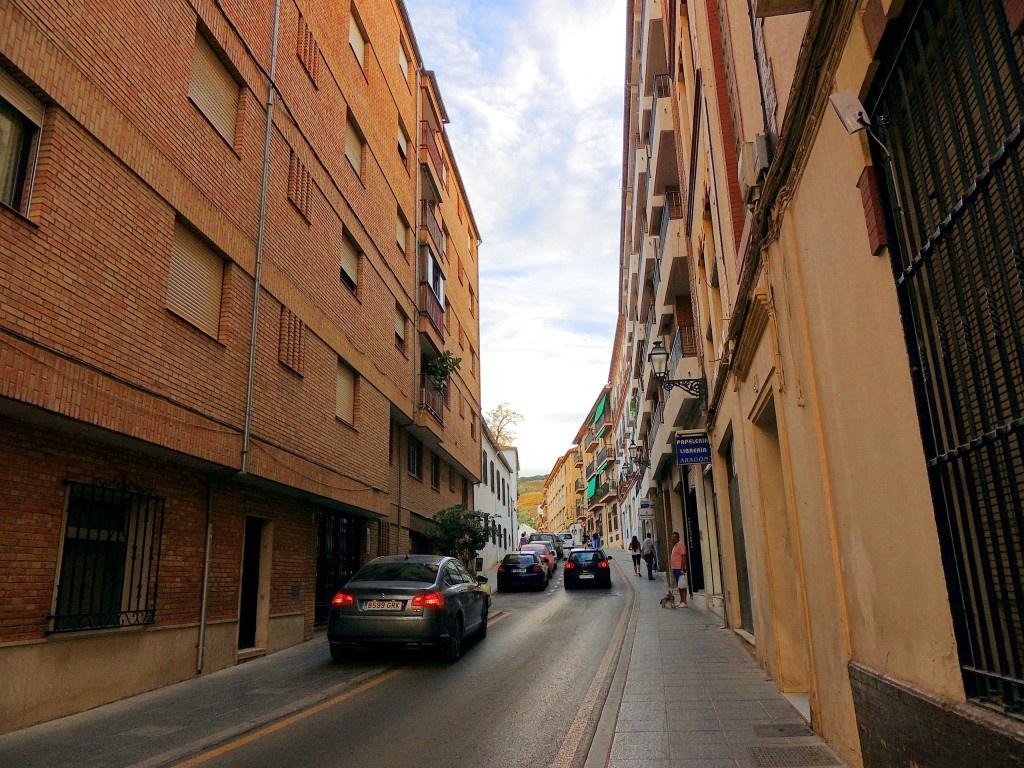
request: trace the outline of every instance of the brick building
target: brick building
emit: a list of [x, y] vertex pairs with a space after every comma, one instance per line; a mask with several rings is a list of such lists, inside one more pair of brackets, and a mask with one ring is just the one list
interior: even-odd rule
[[[425, 71], [402, 0], [295, 2], [237, 2], [123, 5], [115, 17], [90, 3], [68, 12], [53, 3], [25, 0], [0, 5], [0, 679], [0, 732], [17, 728], [269, 653], [311, 637], [338, 585], [369, 556], [413, 549], [432, 512], [468, 498], [479, 471], [478, 234], [443, 126], [447, 120], [434, 76]], [[464, 362], [447, 380], [425, 375], [446, 351]]]

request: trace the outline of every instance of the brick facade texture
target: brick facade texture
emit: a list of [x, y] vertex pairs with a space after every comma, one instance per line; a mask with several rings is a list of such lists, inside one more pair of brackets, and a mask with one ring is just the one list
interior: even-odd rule
[[[274, 521], [270, 614], [304, 614], [304, 636], [312, 636], [316, 574], [316, 512], [323, 506], [346, 509], [368, 524], [358, 526], [361, 558], [409, 549], [409, 536], [387, 522], [422, 528], [433, 512], [462, 500], [462, 484], [479, 474], [480, 370], [450, 337], [442, 344], [466, 360], [453, 379], [443, 426], [419, 408], [422, 340], [398, 350], [393, 339], [396, 305], [416, 324], [419, 250], [396, 244], [396, 216], [418, 222], [416, 152], [404, 163], [395, 142], [400, 124], [413, 137], [419, 131], [416, 74], [406, 82], [398, 63], [398, 40], [404, 40], [412, 74], [419, 68], [400, 11], [392, 1], [360, 17], [369, 40], [362, 68], [347, 43], [350, 2], [304, 1], [282, 3], [262, 266], [247, 476], [240, 477], [273, 14], [273, 0], [126, 5], [115, 18], [88, 3], [70, 14], [59, 4], [31, 0], [0, 6], [0, 65], [45, 105], [31, 200], [25, 216], [0, 206], [0, 644], [46, 638], [57, 579], [66, 482], [126, 478], [166, 499], [156, 626], [198, 624], [209, 481], [213, 483], [213, 539], [207, 619], [237, 620], [241, 555], [246, 513]], [[167, 287], [175, 227], [191, 228], [225, 263], [218, 332], [212, 338], [168, 309]], [[449, 238], [448, 297], [474, 351], [480, 355], [478, 310], [470, 304], [470, 289], [479, 295], [478, 239], [452, 157], [440, 209]], [[197, 29], [208, 39], [240, 87], [235, 133], [226, 141], [188, 97]], [[416, 430], [425, 447], [422, 479], [405, 474], [405, 427], [388, 462], [394, 412]], [[335, 417], [337, 359], [357, 371], [354, 425]], [[362, 255], [356, 291], [339, 281], [341, 234], [357, 242]], [[360, 175], [346, 159], [344, 124], [354, 120], [366, 142]], [[292, 157], [308, 172], [300, 211], [288, 194]], [[441, 486], [430, 485], [430, 452], [442, 457]], [[282, 351], [282, 316], [292, 342], [301, 331], [301, 348]], [[454, 278], [457, 258], [466, 263], [466, 285]]]

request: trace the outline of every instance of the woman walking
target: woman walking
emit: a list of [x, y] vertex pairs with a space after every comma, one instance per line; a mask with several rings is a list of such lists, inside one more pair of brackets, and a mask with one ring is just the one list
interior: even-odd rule
[[640, 565], [642, 557], [640, 540], [634, 534], [628, 548], [632, 556], [634, 570], [637, 577], [641, 577], [641, 567]]

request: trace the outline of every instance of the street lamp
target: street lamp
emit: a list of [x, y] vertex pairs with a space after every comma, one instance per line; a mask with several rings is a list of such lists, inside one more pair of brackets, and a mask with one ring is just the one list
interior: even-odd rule
[[642, 466], [650, 466], [649, 460], [644, 455], [642, 446], [636, 444], [634, 440], [631, 440], [628, 450], [631, 460], [637, 470]]
[[694, 397], [703, 398], [707, 395], [706, 382], [702, 379], [669, 379], [667, 369], [668, 353], [660, 339], [655, 341], [648, 355], [648, 359], [652, 367], [653, 375], [661, 384], [663, 391], [668, 391], [676, 387], [682, 388]]

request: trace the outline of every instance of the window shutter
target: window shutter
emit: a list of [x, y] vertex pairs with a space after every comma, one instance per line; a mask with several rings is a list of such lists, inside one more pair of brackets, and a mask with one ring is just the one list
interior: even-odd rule
[[346, 126], [346, 139], [345, 152], [346, 156], [356, 171], [357, 175], [361, 175], [362, 141], [353, 123], [349, 120]]
[[239, 86], [203, 35], [197, 31], [190, 85], [190, 98], [218, 131], [229, 142], [233, 145], [239, 95]]
[[365, 43], [364, 37], [354, 16], [350, 17], [350, 44], [361, 67], [364, 67]]
[[403, 129], [399, 126], [397, 133], [397, 142], [400, 154], [404, 161], [408, 156], [408, 140]]
[[410, 76], [409, 71], [409, 61], [403, 46], [400, 42], [398, 53], [398, 57], [400, 68], [407, 82]]
[[168, 282], [168, 307], [182, 318], [214, 337], [218, 337], [224, 264], [221, 258], [206, 246], [193, 234], [183, 226], [177, 225], [175, 231]]
[[37, 127], [41, 127], [44, 115], [44, 107], [35, 97], [16, 80], [5, 71], [0, 68], [0, 96]]
[[340, 359], [338, 363], [336, 408], [336, 416], [350, 424], [354, 424], [355, 390], [355, 372]]
[[396, 338], [401, 339], [403, 342], [405, 337], [406, 319], [404, 313], [396, 306], [395, 325], [395, 330]]
[[358, 275], [359, 253], [358, 249], [355, 244], [348, 235], [343, 235], [341, 239], [340, 258], [340, 266], [342, 271], [350, 282], [350, 287], [355, 288], [358, 284]]
[[404, 253], [407, 247], [408, 231], [408, 226], [402, 218], [401, 215], [396, 215], [396, 241]]

